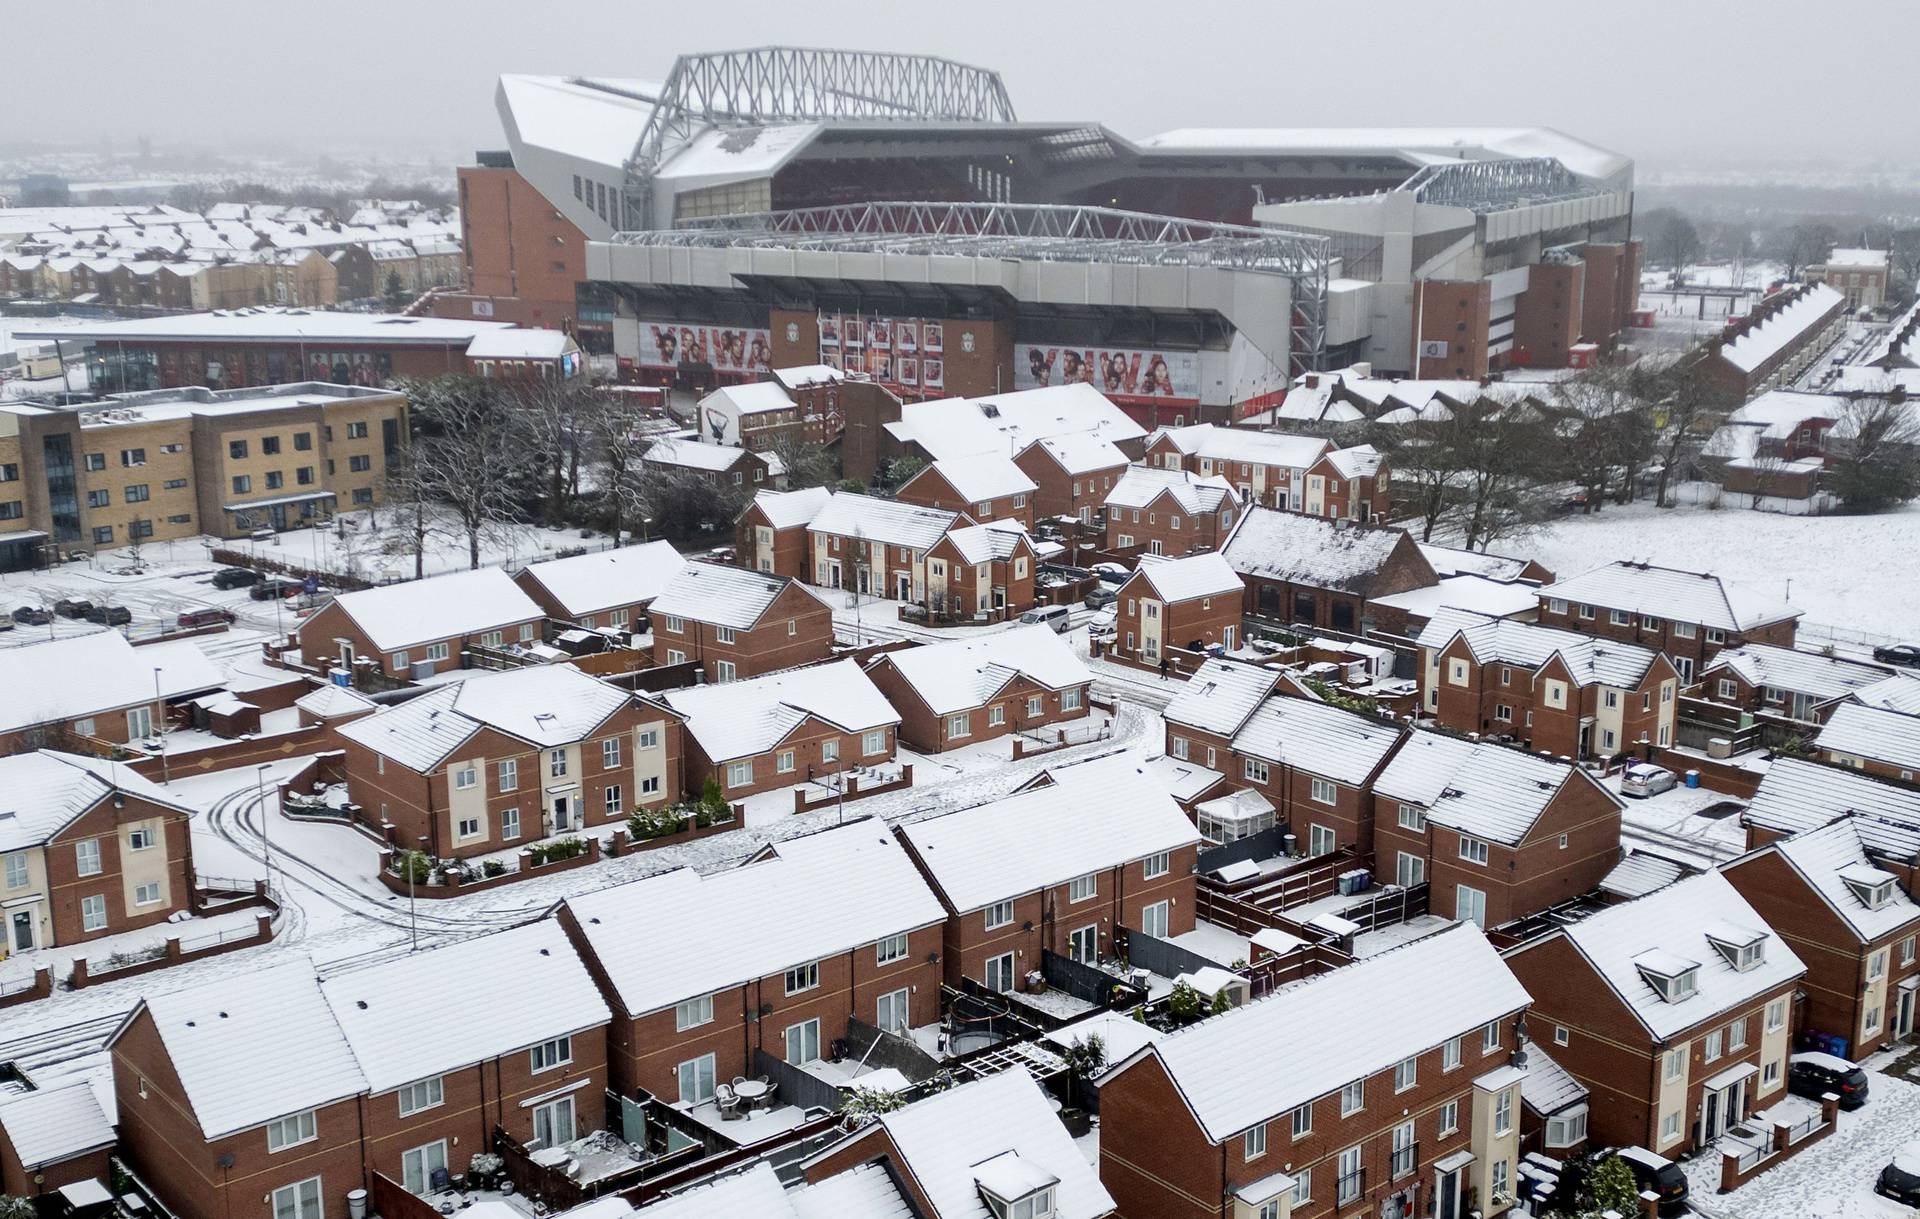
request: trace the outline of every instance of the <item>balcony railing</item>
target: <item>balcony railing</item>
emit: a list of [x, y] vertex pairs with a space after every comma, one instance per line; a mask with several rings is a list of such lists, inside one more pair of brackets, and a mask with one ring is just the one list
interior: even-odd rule
[[1416, 1142], [1394, 1148], [1390, 1162], [1391, 1179], [1397, 1181], [1413, 1173], [1419, 1165], [1419, 1144]]
[[1339, 1177], [1336, 1181], [1336, 1206], [1349, 1205], [1361, 1199], [1365, 1194], [1365, 1169], [1363, 1168]]

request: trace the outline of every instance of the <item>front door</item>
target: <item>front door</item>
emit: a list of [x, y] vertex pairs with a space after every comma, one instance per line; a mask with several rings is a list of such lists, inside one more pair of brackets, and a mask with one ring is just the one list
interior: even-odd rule
[[551, 832], [562, 832], [572, 828], [572, 802], [567, 795], [553, 796]]
[[30, 909], [13, 912], [10, 921], [11, 931], [9, 940], [12, 951], [16, 953], [29, 952], [35, 949], [35, 919]]
[[864, 595], [871, 595], [871, 573], [869, 568], [863, 565], [858, 568], [857, 576], [858, 592]]
[[1704, 1092], [1702, 1121], [1701, 1144], [1704, 1145], [1712, 1142], [1719, 1137], [1724, 1125], [1723, 1092], [1711, 1089]]
[[898, 572], [896, 576], [896, 600], [905, 601], [911, 601], [911, 574], [907, 572]]
[[1437, 1219], [1460, 1219], [1460, 1203], [1461, 1173], [1457, 1170], [1438, 1173], [1436, 1180]]
[[1894, 1039], [1904, 1039], [1914, 1032], [1916, 1014], [1916, 986], [1913, 979], [1909, 979], [1897, 992], [1893, 1032]]

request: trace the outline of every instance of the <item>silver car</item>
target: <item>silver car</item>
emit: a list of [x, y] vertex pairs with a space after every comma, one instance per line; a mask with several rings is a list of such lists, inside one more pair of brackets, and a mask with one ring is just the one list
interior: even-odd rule
[[1672, 789], [1678, 784], [1678, 777], [1670, 770], [1648, 763], [1632, 763], [1627, 766], [1622, 778], [1621, 791], [1623, 796], [1644, 797], [1656, 795]]

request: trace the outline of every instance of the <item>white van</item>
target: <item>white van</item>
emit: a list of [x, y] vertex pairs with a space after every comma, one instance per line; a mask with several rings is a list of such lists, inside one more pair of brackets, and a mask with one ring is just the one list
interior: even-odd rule
[[1069, 607], [1062, 605], [1035, 607], [1020, 616], [1020, 624], [1046, 624], [1056, 633], [1066, 633], [1069, 629]]

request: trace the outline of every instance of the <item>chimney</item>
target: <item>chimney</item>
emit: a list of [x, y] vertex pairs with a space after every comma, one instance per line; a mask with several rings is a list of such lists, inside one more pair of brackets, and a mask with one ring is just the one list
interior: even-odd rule
[[1318, 389], [1319, 377], [1317, 373], [1307, 373], [1304, 382], [1306, 389]]

